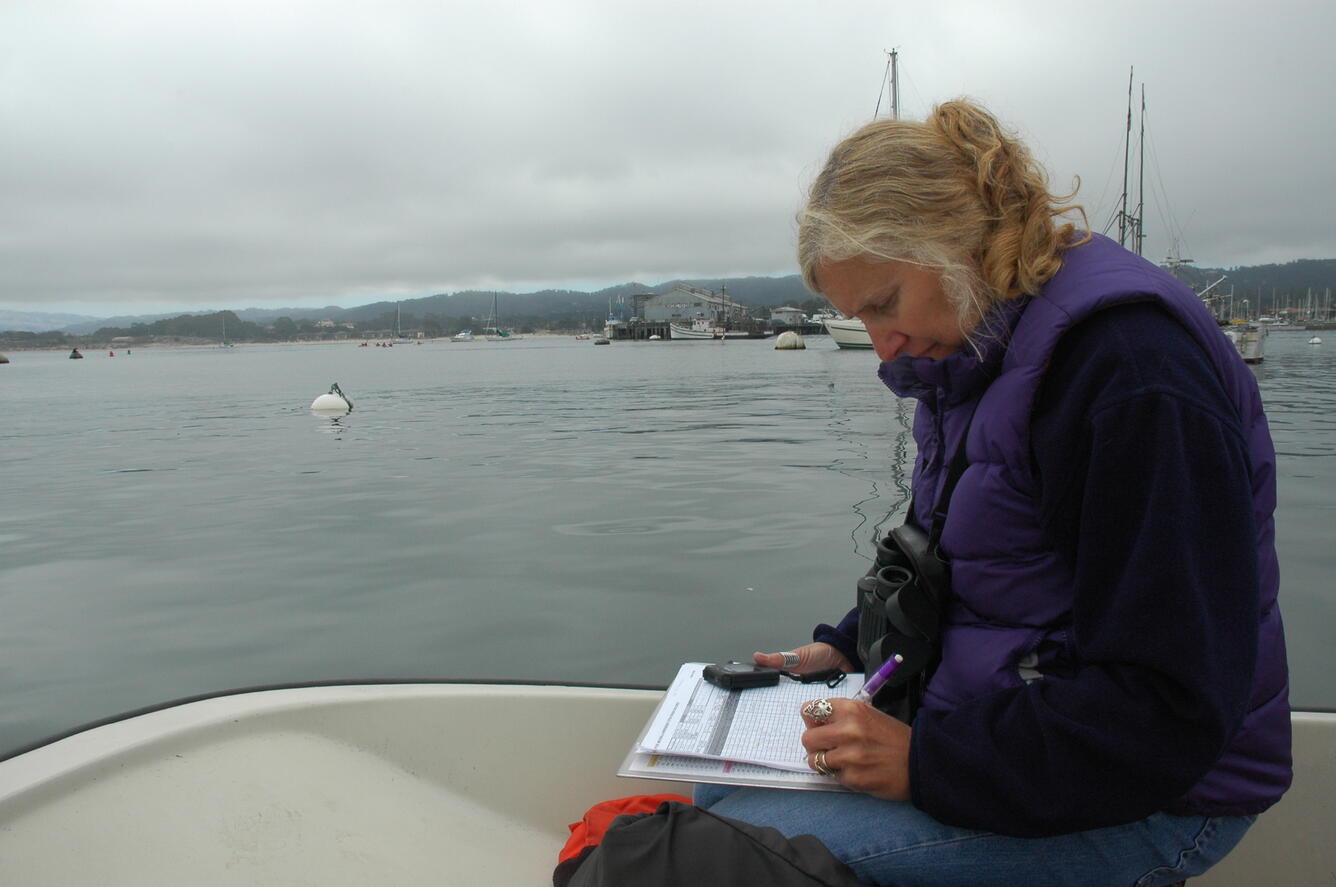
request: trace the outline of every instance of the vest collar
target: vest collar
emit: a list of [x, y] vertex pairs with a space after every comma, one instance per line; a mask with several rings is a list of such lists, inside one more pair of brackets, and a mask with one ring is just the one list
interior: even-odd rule
[[932, 405], [950, 407], [977, 397], [998, 374], [1012, 334], [1029, 300], [1024, 298], [995, 306], [986, 322], [980, 328], [994, 331], [979, 341], [977, 351], [968, 345], [944, 358], [939, 359], [904, 356], [880, 364], [878, 374], [883, 383], [897, 396], [922, 400]]

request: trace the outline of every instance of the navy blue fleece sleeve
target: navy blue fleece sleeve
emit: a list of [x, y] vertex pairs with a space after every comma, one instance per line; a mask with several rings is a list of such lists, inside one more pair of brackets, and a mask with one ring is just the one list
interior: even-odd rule
[[1071, 630], [1075, 660], [1070, 671], [970, 701], [949, 713], [921, 713], [914, 724], [910, 771], [914, 803], [944, 822], [1025, 836], [1057, 834], [1128, 822], [1167, 808], [1213, 765], [1245, 714], [1255, 660], [1258, 588], [1247, 450], [1239, 419], [1202, 350], [1185, 330], [1155, 305], [1140, 304], [1103, 311], [1064, 337], [1047, 371], [1032, 423], [1032, 450], [1041, 485], [1040, 516], [1055, 549], [1071, 565], [1074, 580]]
[[856, 607], [849, 611], [836, 627], [823, 623], [818, 625], [813, 632], [813, 641], [828, 643], [843, 654], [858, 670], [862, 670], [864, 666], [857, 653], [858, 619], [858, 608]]

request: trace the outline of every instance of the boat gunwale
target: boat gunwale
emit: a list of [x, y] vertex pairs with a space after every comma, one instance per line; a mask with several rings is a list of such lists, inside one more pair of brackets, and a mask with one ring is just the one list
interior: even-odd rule
[[497, 686], [652, 691], [663, 692], [668, 685], [609, 682], [598, 682], [528, 679], [476, 678], [445, 679], [419, 678], [383, 678], [379, 679], [328, 679], [245, 686], [184, 696], [92, 720], [9, 750], [0, 750], [0, 764], [92, 730], [175, 708], [216, 699], [277, 691], [322, 688], [396, 686]]

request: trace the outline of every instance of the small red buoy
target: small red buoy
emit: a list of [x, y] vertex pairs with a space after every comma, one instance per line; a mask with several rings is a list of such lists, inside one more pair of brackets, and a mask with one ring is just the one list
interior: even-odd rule
[[115, 353], [114, 351], [113, 351], [109, 351], [109, 357], [113, 357], [114, 359]]

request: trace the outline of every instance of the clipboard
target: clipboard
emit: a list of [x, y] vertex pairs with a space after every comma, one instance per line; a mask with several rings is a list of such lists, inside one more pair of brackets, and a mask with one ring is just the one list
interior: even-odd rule
[[706, 663], [684, 663], [617, 771], [618, 775], [637, 778], [827, 791], [850, 791], [832, 778], [808, 769], [800, 738], [805, 727], [798, 712], [803, 701], [824, 697], [852, 697], [862, 685], [862, 675], [850, 675], [836, 688], [784, 679], [777, 686], [728, 691], [707, 683], [702, 676]]

